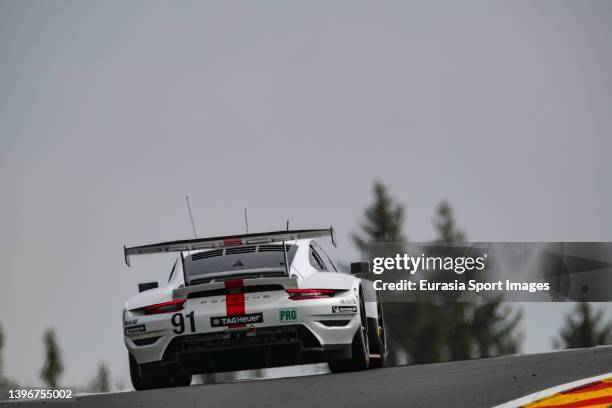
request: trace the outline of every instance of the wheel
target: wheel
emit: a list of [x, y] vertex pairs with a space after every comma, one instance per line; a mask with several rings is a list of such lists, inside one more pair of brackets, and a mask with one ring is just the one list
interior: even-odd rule
[[365, 309], [365, 303], [360, 289], [360, 306], [359, 311], [361, 324], [354, 337], [352, 343], [352, 355], [351, 359], [341, 360], [332, 360], [328, 361], [329, 368], [332, 373], [336, 373], [354, 371], [364, 370], [368, 368], [370, 361], [369, 340], [367, 319]]
[[187, 386], [191, 384], [192, 376], [185, 373], [171, 373], [161, 370], [147, 371], [140, 367], [132, 355], [129, 355], [130, 376], [132, 384], [135, 390], [143, 390], [179, 386]]
[[371, 356], [369, 368], [380, 368], [385, 367], [388, 353], [387, 342], [384, 321], [383, 306], [377, 294], [377, 304], [378, 314], [376, 320], [372, 319], [372, 323], [370, 326], [370, 341], [372, 345], [371, 349], [373, 354], [377, 355], [376, 358], [372, 357]]
[[141, 376], [138, 365], [133, 356], [130, 353], [129, 358], [130, 376], [132, 384], [135, 390], [144, 390], [154, 388], [156, 388], [155, 383], [152, 378], [146, 380]]

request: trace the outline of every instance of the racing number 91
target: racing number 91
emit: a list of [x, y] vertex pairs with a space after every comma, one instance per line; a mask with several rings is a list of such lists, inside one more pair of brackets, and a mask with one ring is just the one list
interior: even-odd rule
[[195, 332], [195, 326], [194, 311], [184, 315], [181, 313], [177, 313], [172, 316], [171, 323], [176, 328], [172, 330], [177, 334], [182, 334], [185, 330], [185, 318], [188, 318], [189, 322], [190, 330], [191, 333]]

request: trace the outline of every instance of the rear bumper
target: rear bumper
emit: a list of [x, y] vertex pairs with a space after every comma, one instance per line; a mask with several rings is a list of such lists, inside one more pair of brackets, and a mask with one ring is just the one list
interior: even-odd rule
[[[261, 313], [264, 322], [250, 325], [248, 330], [237, 330], [227, 327], [211, 327], [211, 320], [216, 316], [226, 315], [225, 303], [213, 303], [211, 299], [192, 299], [186, 304], [183, 315], [194, 311], [196, 332], [192, 334], [187, 331], [177, 334], [171, 321], [172, 313], [137, 317], [128, 311], [125, 319], [145, 328], [140, 332], [128, 332], [126, 326], [125, 343], [129, 352], [139, 364], [180, 365], [189, 368], [189, 372], [211, 372], [317, 362], [350, 357], [352, 340], [360, 324], [360, 319], [355, 307], [355, 313], [338, 313], [337, 306], [357, 304], [353, 291], [348, 291], [339, 296], [327, 299], [302, 300], [298, 301], [288, 300], [284, 292], [278, 296], [273, 293], [263, 302], [255, 298], [247, 298], [246, 313]], [[295, 308], [298, 317], [292, 322], [281, 321], [279, 311]]]
[[351, 357], [351, 344], [332, 344], [322, 345], [306, 326], [294, 325], [240, 331], [229, 333], [198, 334], [174, 337], [166, 349], [161, 361], [145, 364], [147, 368], [181, 369], [190, 374], [194, 374], [251, 369], [323, 362], [335, 359], [345, 359]]

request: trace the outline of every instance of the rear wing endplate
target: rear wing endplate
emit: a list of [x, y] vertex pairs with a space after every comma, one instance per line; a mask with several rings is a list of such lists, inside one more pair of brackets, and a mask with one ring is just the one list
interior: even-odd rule
[[336, 246], [335, 235], [333, 227], [323, 229], [290, 230], [270, 232], [203, 238], [166, 242], [128, 248], [124, 246], [124, 255], [127, 266], [130, 266], [130, 256], [148, 254], [167, 252], [179, 252], [211, 249], [242, 245], [271, 243], [323, 237], [330, 236], [333, 245]]

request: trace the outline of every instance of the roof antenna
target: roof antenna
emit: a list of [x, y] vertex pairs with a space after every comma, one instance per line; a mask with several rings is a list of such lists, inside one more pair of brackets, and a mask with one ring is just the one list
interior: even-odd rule
[[192, 225], [193, 230], [194, 234], [194, 236], [197, 240], [197, 235], [194, 222], [191, 208], [188, 195], [187, 194], [186, 199], [188, 206], [189, 214]]
[[[282, 247], [284, 258], [285, 272], [286, 276], [290, 276], [290, 271], [288, 263], [287, 250], [285, 240], [282, 241], [283, 249]], [[289, 221], [288, 219], [286, 224], [287, 232], [289, 229]]]
[[248, 221], [247, 208], [244, 208], [244, 214], [246, 229], [246, 233], [248, 234], [249, 232]]

